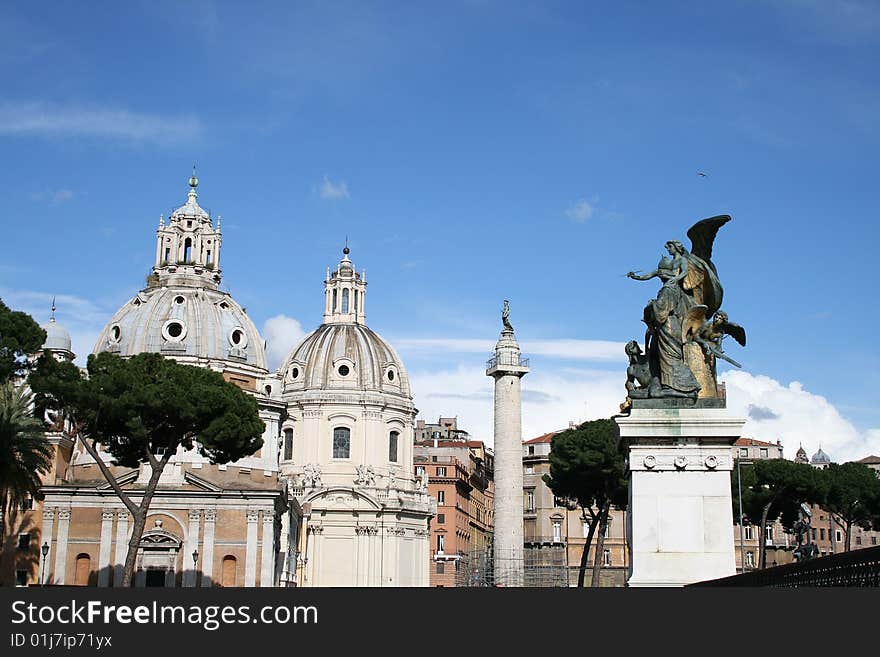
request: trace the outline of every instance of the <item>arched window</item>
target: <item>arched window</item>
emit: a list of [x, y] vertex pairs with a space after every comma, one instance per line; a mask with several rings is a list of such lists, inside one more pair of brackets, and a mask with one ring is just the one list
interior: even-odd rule
[[293, 429], [284, 429], [284, 460], [291, 460], [293, 457]]
[[237, 561], [235, 557], [230, 555], [223, 557], [221, 575], [221, 587], [236, 587], [236, 573]]
[[337, 308], [337, 304], [338, 290], [334, 288], [332, 295], [332, 311], [335, 312]]
[[398, 446], [399, 432], [395, 431], [391, 431], [389, 434], [389, 461], [394, 462], [398, 462]]
[[347, 459], [350, 458], [351, 446], [351, 434], [350, 429], [343, 427], [338, 427], [334, 429], [333, 436], [333, 458]]
[[341, 313], [349, 313], [349, 288], [343, 288], [342, 293], [342, 302]]
[[354, 312], [356, 313], [358, 312], [359, 302], [359, 293], [356, 289], [354, 292]]
[[191, 238], [186, 238], [184, 244], [184, 261], [188, 263], [191, 259], [192, 255], [192, 242]]
[[87, 586], [89, 582], [89, 578], [91, 570], [90, 565], [90, 557], [87, 553], [82, 553], [77, 556], [76, 560], [74, 581], [74, 585], [79, 586]]

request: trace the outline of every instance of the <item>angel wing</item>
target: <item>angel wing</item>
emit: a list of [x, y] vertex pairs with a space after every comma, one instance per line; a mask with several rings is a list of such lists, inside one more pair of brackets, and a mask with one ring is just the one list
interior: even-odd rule
[[729, 322], [725, 322], [721, 328], [724, 333], [733, 337], [741, 346], [746, 347], [746, 333], [744, 328], [737, 324]]
[[700, 328], [706, 320], [708, 308], [704, 305], [695, 305], [688, 310], [687, 314], [683, 320], [682, 335], [685, 342], [692, 340], [694, 335], [696, 335]]
[[730, 215], [720, 215], [699, 221], [688, 230], [687, 235], [691, 242], [691, 253], [705, 261], [712, 268], [713, 272], [717, 273], [711, 259], [714, 241], [718, 231], [722, 226], [731, 220]]

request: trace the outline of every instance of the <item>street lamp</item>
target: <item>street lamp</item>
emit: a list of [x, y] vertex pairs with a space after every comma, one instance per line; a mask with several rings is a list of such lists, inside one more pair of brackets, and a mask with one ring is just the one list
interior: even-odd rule
[[744, 521], [742, 504], [741, 481], [741, 464], [752, 465], [753, 461], [744, 461], [738, 458], [737, 461], [737, 476], [738, 490], [739, 512], [740, 539], [741, 565], [741, 573], [745, 573], [745, 559], [744, 536]]
[[41, 551], [43, 559], [42, 563], [41, 574], [41, 585], [45, 587], [45, 572], [46, 558], [50, 549], [48, 542], [46, 541], [41, 547]]
[[198, 575], [197, 568], [197, 564], [199, 553], [196, 546], [192, 553], [193, 564], [194, 564], [193, 570], [192, 585], [197, 587], [197, 583], [196, 583]]

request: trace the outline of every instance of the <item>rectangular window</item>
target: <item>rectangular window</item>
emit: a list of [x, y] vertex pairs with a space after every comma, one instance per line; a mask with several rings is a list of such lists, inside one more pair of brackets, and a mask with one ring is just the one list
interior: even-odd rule
[[603, 566], [607, 567], [612, 565], [611, 552], [610, 548], [603, 551]]
[[875, 536], [871, 536], [871, 544], [873, 545], [877, 545], [877, 537]]
[[742, 448], [740, 448], [740, 457], [747, 457], [748, 455], [748, 449], [744, 447]]
[[437, 536], [437, 551], [440, 555], [444, 553], [445, 539], [444, 535], [441, 534]]
[[338, 427], [334, 429], [333, 436], [333, 458], [347, 459], [350, 458], [351, 442], [350, 429], [343, 427]]
[[441, 513], [438, 513], [437, 518], [437, 523], [440, 524], [444, 524], [445, 522], [445, 514]]
[[288, 461], [292, 459], [293, 455], [293, 429], [286, 429], [284, 432], [284, 459]]
[[436, 573], [439, 574], [444, 574], [445, 570], [445, 565], [443, 561], [438, 561], [436, 564]]
[[21, 533], [18, 537], [18, 542], [17, 549], [20, 550], [25, 551], [30, 549], [31, 539], [31, 533]]
[[534, 467], [531, 465], [527, 465], [525, 469], [525, 473], [528, 474], [533, 474], [534, 472]]
[[416, 466], [415, 469], [415, 474], [420, 477], [424, 475], [425, 474], [425, 470], [424, 466]]
[[773, 528], [770, 524], [765, 527], [765, 544], [772, 544], [773, 538]]
[[766, 448], [760, 448], [760, 456], [765, 459], [769, 457], [768, 449]]
[[443, 466], [441, 467], [437, 467], [436, 469], [436, 473], [438, 477], [445, 477], [446, 475], [446, 468], [447, 467]]
[[561, 542], [561, 521], [557, 520], [554, 520], [552, 525], [553, 531], [553, 542]]
[[841, 530], [837, 529], [839, 530], [835, 530], [835, 541], [838, 542], [842, 542], [842, 534]]
[[525, 511], [530, 512], [535, 512], [534, 490], [530, 490], [526, 492], [525, 507]]
[[533, 446], [529, 446], [528, 449], [528, 454], [530, 455], [534, 455], [535, 453], [535, 447]]
[[16, 570], [15, 575], [16, 587], [24, 587], [28, 586], [28, 570]]
[[825, 530], [824, 528], [820, 528], [820, 540], [825, 540]]
[[33, 510], [33, 497], [28, 497], [21, 505], [20, 510], [24, 511]]
[[553, 500], [555, 509], [556, 508], [561, 508], [565, 507], [565, 501], [561, 498], [554, 496]]
[[744, 528], [744, 536], [746, 540], [752, 540], [752, 526], [747, 524]]
[[812, 528], [811, 531], [812, 540], [814, 540], [814, 542], [817, 538], [817, 530], [814, 528]]
[[437, 494], [437, 498], [439, 506], [440, 505], [444, 505], [445, 503], [445, 491], [443, 490], [439, 490]]
[[395, 431], [391, 431], [389, 435], [389, 462], [397, 462], [398, 458], [398, 444], [399, 432]]
[[589, 532], [589, 524], [587, 521], [583, 521], [582, 526], [583, 524], [583, 537], [587, 539]]
[[861, 536], [857, 536], [856, 539], [856, 544], [858, 545], [862, 545], [862, 540]]

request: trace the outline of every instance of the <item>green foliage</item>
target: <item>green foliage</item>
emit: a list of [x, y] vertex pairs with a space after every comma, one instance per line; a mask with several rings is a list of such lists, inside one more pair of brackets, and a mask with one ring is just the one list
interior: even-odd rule
[[[801, 503], [821, 503], [825, 496], [827, 485], [822, 472], [809, 465], [781, 459], [755, 460], [751, 465], [741, 465], [739, 469], [742, 473], [742, 495], [743, 515], [753, 524], [761, 526], [763, 515], [765, 524], [779, 519], [787, 530], [791, 530], [798, 517], [798, 509]], [[733, 469], [732, 481], [732, 496], [734, 508], [734, 518], [739, 518], [737, 467]]]
[[827, 481], [827, 493], [823, 507], [836, 517], [838, 521], [846, 527], [848, 540], [852, 525], [860, 526], [864, 529], [869, 529], [880, 524], [880, 481], [873, 470], [864, 464], [851, 462], [840, 464], [832, 464], [826, 469], [822, 471]]
[[136, 467], [158, 451], [175, 451], [179, 445], [191, 450], [197, 438], [199, 452], [214, 463], [226, 463], [254, 453], [262, 446], [263, 421], [259, 419], [256, 400], [223, 378], [221, 374], [207, 369], [183, 365], [156, 354], [143, 353], [126, 359], [106, 352], [89, 356], [86, 376], [71, 364], [42, 358], [29, 382], [37, 397], [37, 406], [59, 409], [88, 438], [104, 446], [121, 466]]
[[576, 501], [581, 508], [602, 507], [606, 501], [621, 509], [626, 508], [628, 479], [623, 456], [617, 448], [616, 423], [610, 419], [602, 419], [583, 423], [576, 428], [567, 430], [554, 436], [552, 440], [550, 458], [550, 474], [542, 478], [555, 495]]
[[40, 499], [41, 475], [50, 471], [54, 452], [43, 433], [42, 423], [31, 414], [31, 395], [22, 387], [15, 386], [10, 382], [0, 383], [0, 515], [10, 506], [24, 503], [29, 496]]
[[13, 375], [26, 369], [26, 356], [36, 352], [45, 342], [47, 336], [45, 331], [35, 322], [31, 316], [23, 312], [10, 310], [0, 299], [0, 383], [10, 380]]

